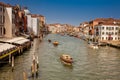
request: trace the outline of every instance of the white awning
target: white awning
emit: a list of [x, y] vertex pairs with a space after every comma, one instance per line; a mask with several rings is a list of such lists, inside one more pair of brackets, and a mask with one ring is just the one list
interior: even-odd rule
[[0, 52], [1, 52], [8, 49], [15, 47], [16, 46], [11, 44], [5, 43], [0, 43]]
[[22, 40], [16, 41], [13, 43], [20, 44], [25, 44], [23, 43], [30, 41], [28, 39], [24, 39]]
[[25, 44], [23, 43], [27, 42], [31, 40], [21, 37], [16, 37], [18, 38], [14, 38], [10, 40], [6, 41], [6, 42], [19, 44]]

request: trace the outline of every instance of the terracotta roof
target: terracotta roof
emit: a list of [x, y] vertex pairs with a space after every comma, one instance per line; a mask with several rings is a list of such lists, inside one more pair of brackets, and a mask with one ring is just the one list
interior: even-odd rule
[[0, 2], [0, 5], [6, 7], [14, 7], [12, 5], [3, 3], [4, 2]]
[[3, 6], [6, 4], [2, 2], [1, 3], [0, 1], [0, 5]]
[[45, 17], [39, 14], [31, 14], [31, 17]]
[[120, 24], [108, 23], [102, 23], [94, 26], [103, 25], [111, 25], [116, 26], [120, 26]]
[[89, 24], [89, 22], [84, 22], [80, 23], [80, 25], [85, 24]]
[[45, 17], [43, 15], [39, 15], [41, 17]]
[[98, 21], [101, 22], [99, 21], [106, 22], [114, 22], [112, 21], [120, 22], [120, 19], [108, 18], [97, 18], [94, 20], [92, 21]]
[[38, 17], [38, 14], [31, 14], [31, 17]]

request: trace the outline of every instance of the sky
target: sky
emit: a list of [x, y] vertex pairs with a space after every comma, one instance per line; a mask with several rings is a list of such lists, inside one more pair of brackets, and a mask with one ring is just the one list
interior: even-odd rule
[[46, 20], [47, 25], [48, 24], [57, 23], [66, 24], [70, 24], [75, 26], [79, 26], [80, 23], [93, 20], [96, 18], [113, 18], [120, 19], [120, 0], [0, 0], [0, 2], [8, 3], [12, 5], [14, 5], [18, 4], [22, 6], [28, 7], [28, 8], [32, 14], [40, 14], [44, 16], [45, 16]]

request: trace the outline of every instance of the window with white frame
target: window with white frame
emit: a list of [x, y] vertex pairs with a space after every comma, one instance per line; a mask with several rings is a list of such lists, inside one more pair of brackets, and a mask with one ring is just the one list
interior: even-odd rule
[[118, 30], [118, 27], [116, 27], [116, 30]]
[[106, 37], [106, 41], [108, 38], [109, 37]]
[[112, 35], [114, 35], [114, 32], [111, 32]]
[[106, 32], [106, 35], [108, 35], [108, 32]]
[[102, 30], [104, 30], [104, 27], [102, 27]]
[[109, 29], [110, 30], [112, 30], [110, 26]]
[[110, 28], [106, 27], [106, 31], [107, 30]]
[[104, 35], [104, 32], [102, 32], [102, 35]]
[[117, 35], [117, 32], [115, 32], [115, 35]]
[[117, 37], [115, 37], [115, 40], [117, 40]]
[[104, 40], [104, 37], [102, 37], [102, 40]]
[[112, 27], [112, 30], [114, 30], [114, 27]]

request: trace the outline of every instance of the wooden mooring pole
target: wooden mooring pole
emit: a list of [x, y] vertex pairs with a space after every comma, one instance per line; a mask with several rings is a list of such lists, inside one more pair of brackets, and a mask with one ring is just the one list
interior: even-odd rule
[[28, 80], [26, 72], [23, 72], [23, 80]]
[[11, 66], [11, 53], [9, 56], [9, 63]]
[[33, 58], [31, 68], [31, 73], [33, 78], [34, 76], [38, 77], [38, 71], [39, 66], [38, 62], [39, 64], [38, 59], [38, 55], [36, 58], [35, 55], [33, 53]]
[[12, 73], [14, 69], [14, 56], [12, 56]]

